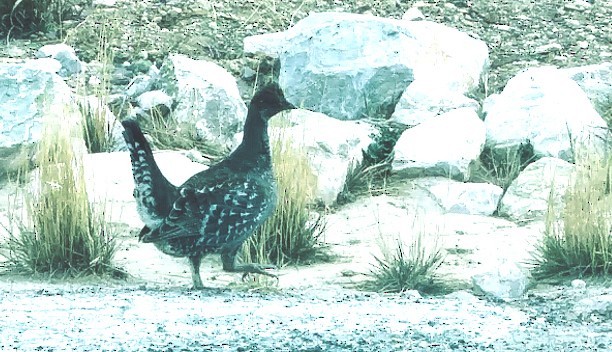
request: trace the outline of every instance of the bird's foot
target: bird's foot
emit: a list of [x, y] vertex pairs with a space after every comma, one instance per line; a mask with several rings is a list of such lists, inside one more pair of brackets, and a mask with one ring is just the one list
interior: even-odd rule
[[279, 269], [275, 266], [270, 264], [260, 264], [251, 263], [239, 265], [234, 267], [232, 271], [237, 272], [241, 272], [243, 273], [242, 277], [242, 281], [245, 281], [246, 277], [250, 274], [259, 274], [278, 279], [277, 275], [268, 272], [265, 270], [275, 270]]

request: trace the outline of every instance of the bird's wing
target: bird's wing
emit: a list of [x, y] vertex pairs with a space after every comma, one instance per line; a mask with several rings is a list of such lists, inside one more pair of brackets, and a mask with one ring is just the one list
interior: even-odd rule
[[155, 242], [179, 238], [194, 237], [199, 237], [198, 242], [210, 246], [217, 246], [232, 242], [243, 234], [247, 234], [262, 221], [262, 209], [266, 207], [266, 200], [261, 191], [254, 183], [245, 182], [241, 184], [222, 184], [215, 187], [198, 190], [190, 188], [182, 188], [178, 199], [174, 202], [172, 210], [159, 227], [143, 237], [143, 242]]

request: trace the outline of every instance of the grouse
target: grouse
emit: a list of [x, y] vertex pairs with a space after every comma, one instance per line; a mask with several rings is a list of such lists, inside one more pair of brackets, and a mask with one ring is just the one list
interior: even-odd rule
[[136, 121], [129, 119], [122, 121], [124, 137], [130, 154], [135, 185], [134, 193], [138, 212], [145, 225], [138, 238], [145, 243], [152, 243], [165, 254], [177, 257], [187, 257], [190, 261], [193, 285], [197, 289], [203, 288], [199, 270], [202, 258], [209, 253], [220, 253], [224, 270], [230, 272], [242, 272], [244, 278], [249, 272], [277, 277], [265, 271], [275, 267], [250, 263], [239, 265], [235, 264], [235, 257], [242, 244], [272, 213], [276, 205], [277, 194], [271, 159], [267, 128], [269, 118], [281, 111], [294, 108], [284, 97], [282, 90], [275, 82], [257, 90], [249, 105], [242, 142], [228, 157], [204, 171], [195, 174], [179, 187], [172, 185], [163, 175], [157, 165], [150, 147]]

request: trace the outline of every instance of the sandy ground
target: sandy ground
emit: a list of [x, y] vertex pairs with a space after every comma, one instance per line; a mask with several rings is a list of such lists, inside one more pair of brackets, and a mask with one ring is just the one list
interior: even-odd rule
[[[125, 223], [116, 262], [132, 275], [126, 280], [86, 278], [64, 280], [0, 275], [0, 350], [5, 351], [457, 351], [489, 350], [496, 351], [604, 351], [612, 349], [612, 323], [609, 316], [593, 314], [580, 315], [576, 302], [581, 299], [612, 294], [612, 289], [594, 284], [583, 290], [562, 285], [533, 287], [525, 298], [512, 302], [498, 302], [474, 295], [469, 289], [470, 274], [485, 271], [503, 253], [510, 254], [507, 258], [523, 255], [527, 238], [537, 232], [539, 226], [515, 227], [500, 219], [485, 224], [478, 217], [470, 227], [462, 220], [454, 219], [461, 230], [453, 228], [453, 216], [446, 216], [447, 227], [442, 242], [445, 248], [461, 248], [448, 256], [441, 271], [458, 284], [451, 294], [425, 297], [413, 292], [390, 294], [367, 292], [357, 289], [356, 283], [363, 281], [376, 246], [374, 238], [364, 239], [362, 235], [375, 225], [375, 220], [361, 219], [362, 232], [347, 231], [342, 214], [329, 215], [328, 249], [336, 256], [334, 262], [301, 267], [280, 268], [278, 283], [273, 280], [259, 285], [241, 282], [239, 275], [222, 273], [217, 255], [208, 257], [202, 265], [203, 279], [208, 288], [202, 291], [190, 291], [190, 277], [186, 261], [162, 255], [152, 245], [138, 243], [134, 236], [139, 222], [130, 211], [133, 204], [126, 202], [123, 207], [115, 204]], [[3, 202], [1, 215], [8, 207]]]

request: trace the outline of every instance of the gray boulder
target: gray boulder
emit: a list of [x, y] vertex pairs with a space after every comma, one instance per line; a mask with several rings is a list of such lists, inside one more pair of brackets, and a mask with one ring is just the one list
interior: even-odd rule
[[483, 109], [486, 114], [485, 123], [487, 130], [487, 147], [496, 152], [518, 147], [522, 143], [529, 140], [537, 157], [550, 156], [573, 162], [575, 150], [599, 153], [603, 148], [603, 141], [598, 137], [606, 126], [605, 122], [598, 114], [581, 88], [564, 73], [553, 67], [530, 68], [510, 79], [502, 93], [492, 95], [485, 100]]
[[330, 206], [336, 199], [338, 194], [343, 188], [348, 169], [351, 161], [362, 161], [362, 152], [372, 141], [371, 137], [376, 130], [370, 124], [354, 121], [341, 121], [327, 116], [323, 114], [300, 109], [296, 109], [284, 114], [279, 115], [269, 122], [271, 126], [282, 126], [270, 128], [271, 139], [281, 137], [289, 140], [295, 145], [303, 149], [310, 161], [311, 166], [319, 181], [317, 198], [325, 204]]
[[71, 103], [71, 90], [57, 74], [48, 71], [48, 64], [49, 60], [57, 62], [52, 59], [39, 59], [17, 64], [0, 64], [0, 85], [3, 89], [0, 99], [0, 169], [11, 171], [20, 164], [15, 160], [21, 146], [39, 141], [41, 136], [43, 117], [54, 111], [61, 116], [63, 107]]
[[501, 300], [509, 300], [518, 299], [522, 297], [526, 291], [529, 280], [524, 271], [514, 263], [504, 262], [506, 263], [500, 263], [498, 267], [491, 271], [473, 276], [472, 279], [473, 288], [475, 292]]
[[191, 123], [195, 126], [200, 137], [224, 147], [231, 146], [234, 134], [242, 130], [247, 110], [238, 90], [235, 78], [226, 70], [214, 63], [203, 60], [194, 60], [182, 55], [170, 55], [160, 69], [159, 87], [175, 101], [174, 116], [177, 121]]
[[463, 181], [469, 179], [469, 165], [479, 157], [485, 142], [485, 127], [474, 110], [470, 108], [460, 108], [429, 119], [415, 127], [406, 130], [400, 137], [395, 146], [395, 157], [392, 164], [393, 171], [407, 177], [443, 176]]
[[63, 43], [61, 44], [51, 44], [41, 47], [35, 54], [36, 58], [51, 58], [56, 60], [61, 64], [61, 68], [56, 72], [63, 77], [68, 77], [73, 75], [82, 71], [83, 65], [76, 55], [75, 50], [71, 47]]
[[347, 13], [315, 13], [300, 21], [282, 35], [276, 34], [271, 41], [271, 35], [256, 36], [245, 40], [245, 51], [262, 51], [269, 55], [278, 55], [281, 62], [280, 82], [289, 100], [297, 106], [324, 113], [335, 118], [346, 120], [360, 119], [368, 116], [391, 115], [400, 96], [412, 81], [420, 78], [439, 82], [439, 86], [445, 86], [462, 93], [476, 87], [488, 62], [488, 51], [486, 44], [454, 29], [443, 25], [426, 21], [413, 22]]
[[558, 212], [563, 208], [563, 200], [574, 170], [576, 166], [560, 159], [547, 157], [539, 160], [527, 166], [511, 184], [504, 195], [501, 201], [499, 211], [499, 216], [505, 216], [514, 221], [524, 222], [541, 219], [545, 214], [548, 208], [548, 204], [551, 191], [553, 192], [553, 202]]
[[561, 69], [561, 71], [567, 74], [571, 79], [575, 81], [586, 94], [595, 108], [602, 117], [612, 109], [612, 62], [608, 62], [600, 64]]
[[427, 177], [413, 180], [412, 183], [427, 190], [438, 203], [446, 213], [466, 214], [477, 215], [491, 215], [496, 211], [503, 192], [502, 188], [498, 186], [486, 183], [468, 183], [460, 182], [441, 177]]
[[454, 109], [466, 107], [478, 111], [480, 107], [478, 102], [448, 88], [444, 86], [440, 86], [436, 80], [420, 79], [411, 83], [402, 94], [393, 114], [390, 120], [394, 122], [409, 126], [415, 126], [430, 118], [450, 111]]

